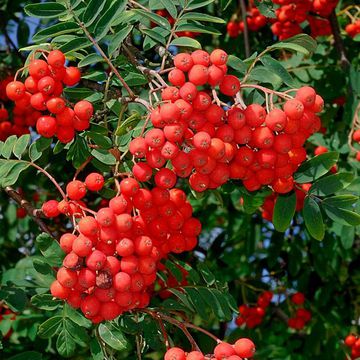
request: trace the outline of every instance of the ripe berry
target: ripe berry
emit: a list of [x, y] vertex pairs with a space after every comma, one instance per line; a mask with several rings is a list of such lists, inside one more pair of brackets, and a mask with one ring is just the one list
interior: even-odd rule
[[55, 85], [55, 82], [53, 78], [49, 76], [45, 76], [38, 81], [37, 86], [37, 90], [47, 95], [51, 95], [53, 93]]
[[165, 168], [161, 168], [156, 174], [154, 178], [156, 185], [161, 188], [165, 189], [169, 189], [174, 187], [176, 183], [176, 176], [174, 172], [169, 169]]
[[94, 250], [86, 259], [86, 266], [91, 270], [96, 271], [101, 270], [104, 266], [106, 262], [106, 257], [104, 253], [98, 250]]
[[183, 86], [186, 80], [184, 72], [176, 68], [176, 69], [171, 70], [168, 75], [168, 79], [171, 84], [175, 86]]
[[201, 352], [197, 351], [192, 351], [187, 354], [186, 360], [205, 360], [205, 358], [203, 354]]
[[25, 85], [19, 81], [11, 81], [6, 87], [6, 93], [7, 97], [11, 100], [16, 101], [20, 99], [24, 96], [25, 92]]
[[265, 121], [266, 117], [266, 112], [264, 108], [258, 104], [257, 103], [253, 103], [247, 107], [244, 113], [246, 118], [246, 123], [251, 127], [258, 127]]
[[181, 349], [176, 347], [170, 349], [165, 353], [164, 360], [186, 360], [186, 356], [185, 352]]
[[101, 190], [104, 184], [104, 178], [101, 174], [97, 173], [92, 173], [88, 175], [85, 180], [85, 184], [87, 188], [88, 189], [95, 192]]
[[190, 70], [188, 73], [188, 77], [190, 82], [197, 86], [200, 86], [205, 85], [208, 79], [208, 68], [202, 65], [194, 65]]
[[60, 213], [58, 209], [58, 201], [54, 200], [49, 200], [42, 205], [42, 211], [46, 217], [50, 218], [57, 217]]
[[71, 200], [79, 200], [83, 198], [86, 194], [86, 187], [84, 183], [78, 180], [73, 180], [67, 184], [66, 189], [67, 194]]
[[49, 65], [55, 68], [62, 68], [65, 64], [65, 56], [61, 51], [57, 50], [53, 50], [51, 51], [50, 51], [47, 57], [47, 61]]
[[237, 340], [235, 344], [234, 343], [234, 348], [236, 352], [237, 355], [243, 358], [252, 358], [256, 351], [254, 343], [249, 339], [247, 338], [242, 338], [238, 340]]
[[187, 72], [190, 70], [194, 63], [191, 55], [186, 53], [178, 53], [174, 58], [174, 64], [178, 69], [182, 71]]
[[65, 108], [66, 106], [65, 102], [62, 98], [58, 97], [53, 97], [55, 98], [52, 98], [46, 102], [46, 106], [49, 111], [50, 112], [54, 114], [58, 114], [62, 112]]
[[43, 60], [39, 59], [34, 59], [36, 60], [30, 61], [28, 69], [29, 71], [30, 76], [34, 77], [35, 79], [39, 79], [49, 74], [48, 64]]
[[57, 279], [62, 286], [69, 288], [73, 288], [77, 282], [78, 280], [78, 278], [77, 273], [71, 270], [64, 268], [66, 267], [62, 267], [58, 270], [57, 275]]
[[92, 238], [96, 236], [99, 232], [99, 225], [97, 221], [94, 217], [90, 216], [85, 216], [79, 221], [78, 226], [80, 232], [85, 236], [91, 237]]
[[134, 179], [132, 178], [125, 178], [127, 179], [123, 179], [120, 183], [120, 189], [121, 193], [127, 196], [132, 196], [136, 194], [139, 191], [140, 187], [139, 183]]
[[89, 121], [93, 114], [94, 108], [93, 110], [93, 106], [89, 101], [83, 100], [78, 102], [77, 102], [74, 107], [74, 110], [75, 114], [80, 120], [85, 121]]
[[285, 127], [287, 123], [287, 119], [286, 115], [283, 110], [277, 109], [272, 109], [267, 115], [265, 121], [267, 127], [274, 131], [282, 131]]
[[82, 235], [80, 235], [74, 240], [73, 244], [72, 249], [74, 253], [80, 257], [84, 257], [89, 255], [92, 251], [93, 244], [91, 240], [87, 237]]
[[239, 79], [235, 76], [231, 75], [226, 75], [220, 84], [219, 88], [221, 92], [225, 95], [230, 96], [235, 96], [238, 91], [239, 93], [240, 87], [240, 83]]
[[221, 360], [225, 359], [224, 360], [233, 355], [236, 355], [236, 353], [233, 346], [225, 342], [221, 342], [221, 343], [217, 345], [214, 349], [214, 354], [216, 358], [217, 359]]
[[299, 292], [298, 292], [293, 295], [292, 294], [291, 300], [294, 304], [299, 305], [303, 305], [305, 301], [305, 297], [303, 293]]
[[53, 137], [55, 134], [57, 129], [56, 120], [54, 117], [48, 116], [43, 116], [39, 118], [38, 119], [36, 123], [36, 129], [39, 134], [44, 137], [49, 138]]
[[201, 64], [199, 65], [209, 66], [210, 64], [210, 57], [208, 53], [206, 51], [202, 50], [197, 50], [193, 52], [192, 52], [191, 56], [194, 62], [194, 65]]
[[99, 312], [101, 304], [99, 300], [94, 296], [92, 295], [90, 295], [81, 300], [81, 310], [84, 314], [86, 317], [90, 318], [95, 316]]
[[70, 293], [70, 289], [61, 285], [59, 281], [55, 280], [51, 285], [50, 287], [50, 291], [53, 296], [58, 298], [61, 299], [67, 299]]
[[80, 71], [77, 67], [73, 67], [71, 66], [66, 68], [65, 74], [62, 80], [65, 85], [69, 86], [73, 86], [77, 84], [80, 80], [81, 77], [81, 73]]
[[196, 98], [197, 92], [198, 92], [196, 87], [193, 83], [189, 82], [187, 82], [179, 89], [179, 93], [182, 99], [186, 101], [191, 101]]
[[310, 108], [314, 105], [316, 97], [316, 93], [314, 89], [310, 87], [306, 86], [302, 87], [297, 91], [295, 98], [300, 101], [301, 101], [305, 108]]
[[287, 116], [292, 119], [296, 120], [300, 120], [304, 113], [304, 107], [303, 103], [296, 99], [292, 99], [285, 102], [284, 106], [284, 110]]
[[227, 54], [224, 50], [219, 49], [215, 49], [210, 55], [210, 61], [215, 65], [222, 65], [226, 64], [228, 55]]

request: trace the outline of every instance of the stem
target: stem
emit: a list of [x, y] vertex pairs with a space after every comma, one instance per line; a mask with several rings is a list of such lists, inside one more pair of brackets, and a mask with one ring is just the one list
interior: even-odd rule
[[244, 84], [243, 83], [242, 88], [252, 88], [260, 90], [264, 92], [264, 93], [273, 94], [278, 96], [286, 100], [293, 99], [293, 97], [282, 92], [280, 92], [266, 88], [262, 86], [254, 84]]
[[29, 216], [33, 217], [32, 218], [43, 232], [45, 232], [51, 236], [55, 238], [56, 238], [47, 226], [40, 218], [40, 217], [42, 213], [40, 209], [36, 209], [26, 200], [15, 190], [12, 187], [8, 186], [3, 189], [10, 198], [11, 198], [23, 208], [25, 209]]
[[350, 63], [347, 57], [346, 51], [341, 37], [339, 24], [337, 18], [335, 11], [334, 9], [329, 18], [330, 23], [332, 31], [334, 37], [335, 45], [337, 52], [340, 56], [340, 63], [343, 70], [348, 70], [350, 66]]
[[245, 83], [249, 76], [251, 72], [254, 68], [257, 63], [261, 58], [263, 56], [272, 49], [267, 48], [259, 54], [254, 60], [253, 62], [248, 69], [242, 81], [242, 83]]
[[85, 25], [77, 16], [74, 11], [70, 6], [69, 10], [80, 27], [83, 31], [87, 38], [91, 41], [93, 45], [98, 51], [105, 61], [109, 66], [112, 71], [117, 77], [128, 93], [130, 97], [130, 98], [134, 99], [137, 97], [122, 77], [116, 68], [112, 63], [110, 59], [107, 56], [87, 29]]
[[244, 38], [245, 56], [248, 58], [250, 55], [250, 54], [249, 33], [248, 28], [246, 12], [246, 5], [244, 0], [240, 0], [241, 13], [244, 26], [244, 30], [243, 34]]
[[34, 167], [41, 172], [46, 176], [49, 178], [49, 179], [55, 186], [65, 201], [68, 198], [62, 189], [53, 176], [50, 175], [47, 171], [36, 164], [32, 162], [29, 163], [29, 164]]
[[358, 114], [360, 110], [360, 103], [359, 103], [356, 108], [355, 113], [352, 124], [350, 134], [349, 132], [348, 139], [348, 145], [351, 150], [355, 152], [357, 152], [357, 151], [353, 146], [352, 144], [353, 140], [353, 135], [356, 130], [356, 129], [360, 127], [360, 120]]
[[76, 180], [77, 177], [82, 170], [92, 161], [93, 157], [94, 156], [89, 156], [84, 162], [84, 163], [80, 165], [78, 169], [76, 171], [74, 175], [73, 180]]

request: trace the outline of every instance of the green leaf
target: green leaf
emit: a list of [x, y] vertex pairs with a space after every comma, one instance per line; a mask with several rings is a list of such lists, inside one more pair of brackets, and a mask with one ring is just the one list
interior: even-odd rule
[[[43, 261], [39, 259], [35, 258], [33, 261], [33, 265], [36, 271], [41, 274], [46, 276], [49, 275], [53, 277], [54, 277], [54, 273], [52, 267], [51, 269], [50, 265]], [[55, 278], [54, 279], [55, 281]]]
[[84, 67], [90, 65], [99, 63], [104, 61], [103, 57], [97, 54], [93, 53], [88, 55], [79, 62], [77, 66], [80, 68], [80, 67]]
[[294, 180], [298, 183], [305, 183], [314, 181], [328, 172], [333, 165], [335, 165], [338, 160], [339, 156], [338, 152], [328, 152], [316, 156], [313, 158], [305, 162], [300, 166], [298, 170], [294, 175]]
[[354, 212], [347, 209], [339, 208], [332, 206], [323, 203], [323, 208], [326, 213], [330, 219], [331, 218], [334, 222], [344, 225], [349, 226], [356, 226], [360, 225], [360, 215]]
[[12, 310], [16, 312], [22, 312], [25, 308], [28, 300], [25, 291], [21, 288], [12, 285], [10, 286], [1, 286], [0, 289], [0, 299], [3, 299], [5, 302], [11, 309]]
[[62, 316], [55, 316], [45, 321], [45, 322], [39, 325], [38, 332], [39, 337], [44, 338], [50, 338], [57, 334], [60, 330], [62, 323], [63, 319]]
[[65, 255], [57, 241], [49, 235], [45, 233], [42, 233], [36, 237], [36, 243], [44, 257], [47, 263], [53, 266], [60, 266], [62, 265], [62, 261]]
[[171, 30], [171, 26], [168, 20], [165, 18], [155, 13], [148, 11], [147, 11], [140, 9], [134, 9], [133, 11], [141, 17], [147, 18], [149, 20], [166, 29], [170, 31]]
[[[9, 166], [8, 170], [6, 173], [6, 175], [0, 178], [0, 183], [2, 187], [10, 186], [16, 183], [18, 179], [20, 174], [30, 166], [31, 165], [27, 162], [16, 160], [8, 160], [7, 162]], [[3, 166], [1, 166], [0, 174], [2, 174]]]
[[44, 18], [56, 18], [66, 13], [66, 9], [62, 4], [54, 2], [43, 2], [41, 3], [33, 4], [29, 4], [24, 7], [24, 10], [26, 14], [33, 17]]
[[82, 49], [83, 49], [92, 45], [88, 38], [84, 37], [78, 37], [60, 46], [59, 49], [61, 51], [65, 54], [76, 51]]
[[40, 158], [44, 150], [45, 150], [49, 147], [52, 142], [52, 139], [42, 138], [42, 137], [30, 145], [29, 150], [29, 156], [32, 162], [33, 161], [34, 162]]
[[54, 38], [56, 36], [62, 35], [64, 34], [75, 33], [79, 31], [79, 27], [77, 23], [69, 21], [58, 23], [57, 24], [50, 26], [47, 27], [41, 30], [34, 34], [33, 39], [33, 41], [38, 43], [43, 42], [50, 38]]
[[140, 122], [141, 118], [140, 114], [136, 113], [134, 114], [133, 114], [129, 117], [120, 123], [120, 126], [116, 129], [115, 134], [116, 136], [120, 136], [125, 134], [134, 129], [139, 122]]
[[160, 36], [159, 32], [155, 30], [157, 29], [140, 29], [142, 33], [148, 36], [153, 39], [159, 43], [163, 44], [164, 45], [166, 44], [166, 40], [161, 34]]
[[92, 338], [89, 345], [91, 354], [93, 360], [103, 360], [104, 358], [104, 356], [99, 342], [96, 338]]
[[195, 32], [207, 34], [221, 35], [221, 32], [211, 27], [193, 23], [188, 23], [186, 24], [181, 24], [176, 27], [176, 31], [179, 32], [184, 32], [186, 31]]
[[13, 150], [14, 147], [17, 140], [17, 136], [15, 135], [11, 135], [11, 136], [7, 138], [2, 148], [2, 157], [8, 159], [11, 157]]
[[317, 240], [322, 240], [324, 237], [325, 231], [322, 214], [319, 206], [315, 200], [308, 196], [306, 196], [304, 203], [303, 214], [305, 225], [310, 235]]
[[172, 18], [176, 19], [177, 17], [177, 9], [175, 5], [173, 0], [160, 0], [160, 2], [163, 6], [163, 8], [164, 8], [168, 11]]
[[237, 57], [233, 55], [229, 55], [228, 57], [227, 64], [228, 66], [237, 71], [243, 74], [245, 74], [247, 70], [247, 66], [246, 65], [242, 60]]
[[65, 316], [72, 320], [75, 323], [82, 327], [87, 328], [91, 328], [92, 326], [92, 322], [80, 313], [66, 303], [64, 305], [64, 310]]
[[100, 149], [94, 149], [91, 151], [91, 155], [93, 156], [102, 163], [106, 165], [115, 165], [116, 163], [116, 159], [109, 151]]
[[113, 3], [100, 19], [99, 19], [95, 25], [94, 33], [97, 41], [98, 41], [104, 37], [108, 32], [113, 22], [124, 10], [127, 3], [127, 1], [125, 0], [118, 0], [113, 2]]
[[75, 353], [76, 344], [69, 332], [65, 329], [60, 332], [60, 333], [57, 339], [56, 344], [56, 348], [59, 354], [64, 357], [69, 357]]
[[278, 49], [282, 49], [291, 50], [296, 52], [300, 52], [306, 55], [308, 55], [311, 53], [315, 52], [315, 51], [317, 47], [317, 43], [311, 36], [304, 34], [299, 34], [295, 36], [286, 40], [275, 44], [270, 46], [268, 49], [271, 50]]
[[182, 15], [181, 17], [181, 21], [185, 20], [189, 20], [205, 22], [217, 23], [221, 24], [225, 24], [226, 22], [225, 20], [218, 17], [216, 17], [209, 15], [205, 13], [191, 12]]
[[82, 15], [82, 20], [84, 23], [86, 27], [88, 27], [95, 21], [98, 16], [102, 11], [106, 3], [106, 1], [105, 0], [101, 1], [97, 0], [90, 0], [87, 5], [85, 10]]
[[96, 145], [98, 145], [104, 149], [109, 149], [112, 147], [112, 143], [111, 139], [106, 136], [105, 135], [90, 131], [89, 131], [85, 133], [89, 138], [93, 140]]
[[187, 11], [192, 10], [203, 7], [214, 2], [214, 0], [192, 0], [190, 1], [189, 1], [185, 7], [185, 8]]
[[359, 200], [359, 196], [349, 195], [337, 195], [339, 196], [334, 196], [327, 198], [322, 201], [322, 204], [325, 205], [334, 207], [339, 208], [350, 208]]
[[30, 141], [30, 135], [28, 134], [24, 135], [23, 135], [19, 138], [17, 140], [14, 146], [13, 151], [14, 155], [19, 159], [21, 159], [21, 157], [25, 151]]
[[38, 295], [34, 295], [31, 299], [31, 304], [36, 307], [40, 309], [48, 311], [52, 311], [56, 309], [61, 305], [62, 301], [54, 298], [51, 294], [36, 294]]
[[203, 263], [199, 263], [197, 267], [197, 268], [207, 285], [211, 286], [212, 285], [215, 283], [216, 279], [214, 275], [210, 270], [207, 265]]
[[279, 195], [276, 200], [275, 207], [274, 205], [273, 222], [274, 226], [277, 231], [284, 232], [287, 230], [294, 216], [296, 207], [296, 195], [294, 191], [292, 193], [284, 195]]
[[313, 184], [312, 185], [308, 193], [318, 196], [326, 196], [337, 192], [345, 188], [350, 185], [354, 178], [354, 175], [350, 173], [337, 173], [320, 179]]
[[288, 72], [282, 65], [280, 62], [274, 59], [270, 56], [263, 56], [260, 60], [266, 68], [267, 68], [272, 71], [282, 79], [285, 84], [291, 87], [296, 87], [296, 83], [292, 77]]
[[99, 334], [102, 340], [108, 345], [112, 348], [116, 350], [121, 351], [125, 350], [128, 346], [128, 342], [121, 330], [110, 323], [101, 323], [98, 328]]
[[117, 32], [112, 38], [109, 43], [108, 50], [109, 56], [111, 57], [116, 50], [120, 48], [123, 42], [130, 33], [132, 31], [133, 27], [132, 25], [128, 25], [121, 29], [117, 31]]
[[191, 301], [194, 306], [196, 312], [202, 319], [207, 320], [209, 319], [209, 314], [207, 310], [209, 308], [207, 304], [201, 296], [196, 288], [186, 288], [185, 290]]
[[27, 351], [16, 355], [12, 356], [9, 358], [6, 359], [8, 360], [42, 360], [43, 358], [41, 353], [34, 351]]
[[179, 37], [171, 41], [170, 45], [173, 45], [181, 47], [187, 47], [192, 48], [201, 49], [201, 44], [196, 40], [185, 36], [183, 37]]
[[178, 289], [169, 288], [168, 291], [169, 291], [175, 295], [191, 312], [195, 312], [194, 308], [192, 304], [188, 299], [186, 295], [182, 291], [176, 290]]

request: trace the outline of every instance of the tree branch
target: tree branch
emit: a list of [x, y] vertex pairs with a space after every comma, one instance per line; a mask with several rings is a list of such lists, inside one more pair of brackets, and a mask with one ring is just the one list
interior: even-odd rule
[[334, 9], [329, 18], [330, 23], [335, 43], [335, 47], [340, 57], [340, 63], [343, 70], [348, 70], [350, 66], [350, 63], [348, 59], [342, 38], [341, 39], [340, 29], [336, 14]]
[[250, 55], [249, 33], [249, 31], [247, 22], [246, 9], [246, 5], [244, 0], [240, 0], [240, 3], [242, 18], [244, 26], [243, 36], [244, 38], [245, 56], [248, 58]]
[[51, 236], [55, 238], [56, 238], [54, 235], [47, 226], [41, 219], [40, 217], [42, 213], [40, 209], [36, 209], [15, 190], [11, 187], [7, 186], [4, 190], [7, 195], [11, 198], [19, 205], [23, 208], [25, 209], [29, 216], [31, 216], [34, 221], [39, 227], [43, 232], [45, 232]]

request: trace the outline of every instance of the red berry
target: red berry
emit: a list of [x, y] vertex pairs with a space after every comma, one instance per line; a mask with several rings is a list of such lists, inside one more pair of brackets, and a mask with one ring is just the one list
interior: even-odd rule
[[186, 360], [186, 356], [185, 352], [181, 349], [176, 347], [170, 349], [165, 353], [164, 360]]
[[65, 85], [69, 86], [73, 86], [77, 84], [80, 80], [81, 77], [81, 73], [80, 71], [77, 67], [73, 67], [71, 66], [66, 68], [65, 74], [62, 80]]
[[89, 121], [93, 114], [94, 108], [93, 110], [93, 106], [89, 101], [83, 100], [78, 102], [77, 102], [74, 107], [74, 110], [75, 114], [80, 120], [85, 121]]
[[85, 180], [85, 184], [87, 188], [88, 189], [92, 191], [97, 191], [101, 190], [104, 184], [104, 178], [101, 174], [97, 173], [92, 173], [88, 175]]
[[47, 57], [47, 61], [49, 65], [55, 68], [62, 68], [65, 64], [65, 55], [59, 50], [54, 50], [50, 51]]
[[219, 86], [220, 91], [225, 95], [234, 97], [239, 91], [240, 89], [240, 83], [239, 79], [235, 76], [231, 75], [225, 75], [223, 79]]
[[36, 129], [39, 134], [44, 137], [49, 138], [53, 137], [55, 134], [57, 129], [56, 120], [54, 117], [48, 116], [43, 116], [39, 118], [38, 119], [36, 123]]
[[178, 69], [182, 71], [187, 72], [190, 70], [194, 63], [191, 55], [186, 53], [178, 53], [174, 58], [174, 64]]
[[42, 211], [46, 217], [51, 218], [58, 216], [60, 213], [58, 209], [58, 201], [54, 200], [49, 200], [42, 205]]
[[243, 358], [252, 358], [256, 351], [254, 343], [249, 339], [247, 338], [242, 338], [238, 340], [237, 340], [235, 344], [234, 343], [234, 348], [236, 352], [237, 355]]
[[66, 189], [67, 194], [71, 200], [79, 200], [83, 198], [86, 194], [86, 187], [84, 183], [78, 180], [73, 180], [67, 184]]

